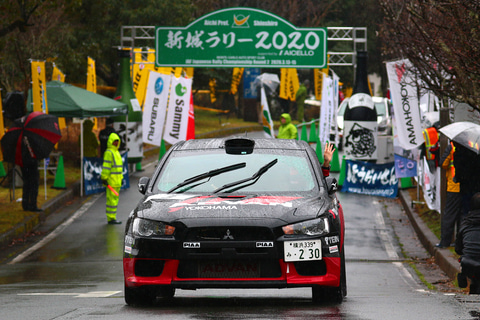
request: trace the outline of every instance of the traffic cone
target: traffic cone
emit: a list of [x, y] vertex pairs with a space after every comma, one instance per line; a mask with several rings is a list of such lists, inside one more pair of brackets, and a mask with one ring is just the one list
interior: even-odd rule
[[7, 175], [3, 165], [3, 163], [4, 162], [0, 161], [0, 178], [5, 177]]
[[322, 146], [318, 136], [317, 137], [316, 142], [316, 146], [315, 151], [318, 159], [321, 164], [325, 163], [324, 162]]
[[63, 156], [59, 156], [59, 160], [57, 165], [57, 169], [55, 175], [54, 183], [52, 187], [52, 188], [59, 189], [66, 189], [65, 176], [64, 171], [64, 167]]
[[166, 152], [166, 149], [165, 144], [163, 139], [161, 140], [161, 144], [160, 148], [158, 161], [160, 161], [163, 156]]
[[346, 163], [345, 154], [342, 159], [341, 169], [340, 171], [338, 184], [339, 186], [343, 186], [344, 181], [346, 176]]
[[308, 142], [307, 131], [306, 125], [303, 123], [302, 127], [300, 140], [307, 142]]
[[333, 172], [340, 172], [340, 167], [338, 151], [336, 147], [333, 154], [331, 163], [331, 167], [330, 171]]
[[136, 163], [136, 171], [139, 172], [143, 171], [141, 163], [141, 162], [142, 161]]
[[401, 187], [403, 189], [414, 187], [411, 177], [409, 177], [399, 178]]
[[310, 127], [310, 132], [308, 142], [311, 144], [317, 143], [318, 137], [317, 133], [316, 128], [314, 121]]

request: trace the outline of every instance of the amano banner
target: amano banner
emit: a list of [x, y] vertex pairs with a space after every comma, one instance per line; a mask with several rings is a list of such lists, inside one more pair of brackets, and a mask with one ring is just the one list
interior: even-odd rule
[[327, 64], [327, 28], [298, 28], [282, 18], [269, 12], [257, 9], [236, 7], [219, 10], [203, 16], [184, 27], [156, 27], [156, 66], [183, 67], [244, 67], [283, 68], [287, 67], [302, 68], [325, 68]]

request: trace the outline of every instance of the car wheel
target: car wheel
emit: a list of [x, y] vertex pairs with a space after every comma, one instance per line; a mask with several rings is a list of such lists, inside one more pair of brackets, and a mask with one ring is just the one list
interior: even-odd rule
[[346, 274], [345, 261], [344, 250], [343, 246], [340, 254], [341, 262], [341, 266], [340, 283], [338, 287], [324, 287], [318, 286], [312, 287], [312, 301], [315, 303], [335, 303], [339, 304], [343, 302], [344, 297], [347, 295], [347, 289]]
[[129, 305], [152, 305], [155, 301], [156, 300], [156, 296], [155, 291], [151, 290], [148, 289], [150, 288], [142, 288], [144, 287], [136, 288], [130, 288], [125, 285], [124, 290], [125, 298], [125, 302]]

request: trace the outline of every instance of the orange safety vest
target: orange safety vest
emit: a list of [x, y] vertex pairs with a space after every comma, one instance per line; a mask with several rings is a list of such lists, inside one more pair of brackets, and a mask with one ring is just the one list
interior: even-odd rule
[[435, 156], [430, 150], [430, 148], [435, 147], [437, 144], [439, 140], [439, 135], [435, 127], [430, 127], [424, 130], [423, 131], [423, 136], [425, 141], [426, 151], [426, 156], [427, 160], [435, 160]]
[[453, 142], [450, 142], [452, 147], [450, 163], [449, 164], [451, 172], [452, 180], [455, 176], [455, 172], [454, 161], [455, 145], [454, 147]]

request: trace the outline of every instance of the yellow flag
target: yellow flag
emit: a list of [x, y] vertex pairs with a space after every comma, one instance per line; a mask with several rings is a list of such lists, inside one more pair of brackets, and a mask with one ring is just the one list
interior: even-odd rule
[[244, 68], [234, 68], [233, 70], [232, 77], [232, 81], [231, 85], [230, 94], [235, 95], [238, 91], [238, 87], [240, 83], [244, 70]]
[[[53, 67], [52, 80], [56, 81], [65, 82], [65, 75], [53, 62]], [[64, 117], [59, 117], [58, 120], [60, 130], [66, 127], [66, 122]]]
[[209, 80], [210, 96], [212, 105], [213, 104], [215, 103], [217, 99], [216, 98], [216, 79], [212, 78]]
[[[0, 93], [0, 139], [2, 138], [5, 132], [4, 126], [3, 115], [3, 108], [2, 103], [1, 90]], [[0, 149], [0, 161], [3, 161], [3, 154], [1, 148]]]
[[33, 111], [37, 111], [41, 112], [48, 113], [47, 97], [46, 84], [45, 65], [45, 61], [31, 61], [32, 83]]
[[175, 70], [175, 76], [176, 78], [180, 78], [182, 75], [182, 69], [184, 68], [180, 67], [176, 67]]
[[89, 57], [87, 59], [88, 66], [87, 67], [87, 81], [86, 90], [96, 93], [97, 92], [96, 73], [95, 62], [96, 61]]
[[288, 71], [288, 92], [289, 98], [292, 102], [296, 100], [296, 94], [299, 88], [299, 81], [296, 68], [289, 68]]
[[280, 79], [279, 94], [279, 98], [286, 100], [289, 100], [288, 89], [288, 69], [284, 68], [281, 68], [280, 73]]
[[194, 74], [194, 68], [193, 68], [187, 67], [189, 68], [184, 68], [185, 71], [188, 78], [191, 78], [189, 79], [193, 78]]
[[63, 82], [65, 82], [65, 74], [57, 67], [56, 67], [54, 63], [53, 66], [52, 80]]

